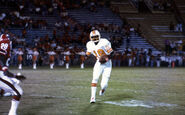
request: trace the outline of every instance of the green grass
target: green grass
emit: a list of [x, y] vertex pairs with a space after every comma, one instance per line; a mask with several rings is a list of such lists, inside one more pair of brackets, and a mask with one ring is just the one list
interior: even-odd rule
[[[99, 96], [98, 93], [100, 89], [100, 85], [98, 84], [97, 97], [97, 101], [94, 105], [89, 103], [90, 95], [90, 85], [92, 78], [92, 68], [87, 68], [83, 70], [76, 68], [71, 68], [67, 70], [63, 68], [59, 68], [51, 70], [43, 68], [36, 70], [26, 69], [21, 71], [28, 78], [20, 85], [23, 87], [24, 93], [20, 105], [18, 109], [18, 115], [183, 115], [185, 112], [185, 68], [177, 68], [173, 69], [169, 68], [113, 68], [109, 85], [104, 96]], [[107, 104], [103, 102], [110, 101], [119, 103], [122, 101], [126, 101], [129, 100], [136, 100], [145, 102], [146, 104], [152, 102], [157, 103], [176, 104], [176, 106], [169, 107], [163, 106], [154, 106], [153, 108], [139, 107], [141, 106], [136, 107], [120, 106], [111, 104]], [[9, 109], [10, 105], [10, 97], [4, 97], [0, 99], [0, 115], [6, 115]], [[14, 69], [13, 72], [18, 72], [18, 70]]]

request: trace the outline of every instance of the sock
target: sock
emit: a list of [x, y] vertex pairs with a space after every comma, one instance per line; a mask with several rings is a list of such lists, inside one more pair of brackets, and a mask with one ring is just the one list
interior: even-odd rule
[[66, 63], [66, 69], [69, 69], [69, 63]]
[[36, 69], [36, 64], [33, 64], [33, 69]]
[[19, 69], [22, 69], [22, 64], [19, 64]]
[[94, 98], [96, 97], [96, 91], [97, 87], [91, 87], [91, 97], [95, 97]]
[[50, 64], [50, 69], [53, 69], [54, 64], [52, 64], [54, 63]]
[[11, 102], [11, 107], [8, 115], [16, 115], [16, 113], [18, 106], [20, 102], [16, 100], [13, 99]]
[[84, 68], [84, 64], [82, 62], [81, 67], [82, 70]]
[[50, 64], [52, 65], [52, 70], [54, 66], [54, 63]]

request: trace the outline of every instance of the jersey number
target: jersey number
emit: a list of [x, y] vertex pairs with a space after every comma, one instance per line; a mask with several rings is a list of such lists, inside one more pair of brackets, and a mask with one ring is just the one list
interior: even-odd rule
[[7, 50], [8, 46], [8, 44], [6, 43], [2, 43], [1, 46], [2, 51], [3, 50]]
[[[106, 55], [106, 53], [104, 52], [104, 50], [100, 49], [97, 50], [97, 52], [95, 50], [93, 51], [97, 58], [98, 56]], [[97, 53], [99, 53], [97, 54]]]

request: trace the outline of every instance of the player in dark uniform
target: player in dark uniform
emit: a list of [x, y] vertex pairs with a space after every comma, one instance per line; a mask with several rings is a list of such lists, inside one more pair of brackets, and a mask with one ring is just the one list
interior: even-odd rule
[[10, 57], [10, 44], [11, 44], [9, 39], [7, 35], [6, 34], [2, 34], [0, 37], [0, 88], [4, 90], [1, 90], [1, 93], [8, 92], [12, 94], [13, 95], [11, 103], [11, 107], [9, 111], [9, 114], [7, 115], [16, 115], [16, 113], [19, 103], [21, 96], [23, 93], [23, 91], [19, 84], [20, 82], [20, 80], [25, 79], [25, 77], [21, 75], [14, 75], [13, 73], [9, 72], [8, 68], [6, 64], [7, 59]]

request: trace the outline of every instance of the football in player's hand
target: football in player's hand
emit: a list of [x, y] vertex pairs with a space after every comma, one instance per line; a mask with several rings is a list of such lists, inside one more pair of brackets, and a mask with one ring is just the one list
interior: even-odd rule
[[103, 55], [99, 58], [99, 62], [102, 64], [106, 63], [109, 59], [107, 55]]
[[18, 73], [15, 75], [15, 79], [16, 77], [18, 80], [22, 80], [21, 81], [26, 79], [26, 77], [20, 73]]

